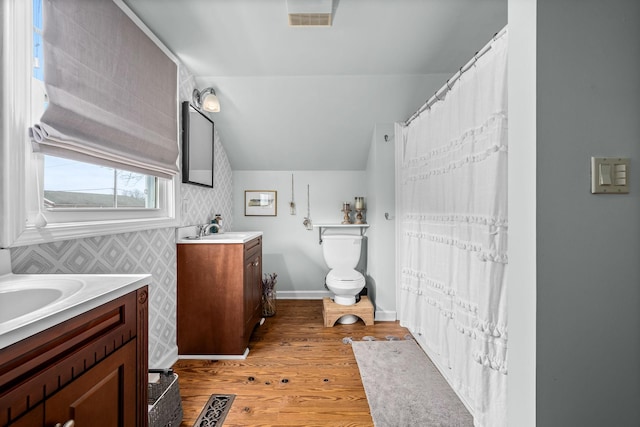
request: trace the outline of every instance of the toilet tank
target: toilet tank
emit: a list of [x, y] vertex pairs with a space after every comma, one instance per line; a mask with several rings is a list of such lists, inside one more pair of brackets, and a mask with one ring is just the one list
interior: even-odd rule
[[360, 259], [361, 252], [362, 236], [354, 235], [322, 235], [322, 245], [323, 255], [327, 266], [331, 269], [345, 268], [349, 269], [353, 269], [357, 266]]

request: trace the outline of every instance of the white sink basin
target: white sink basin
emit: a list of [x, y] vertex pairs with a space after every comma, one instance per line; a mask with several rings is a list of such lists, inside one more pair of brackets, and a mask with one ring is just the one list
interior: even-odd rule
[[182, 244], [187, 243], [203, 244], [220, 243], [222, 244], [227, 243], [245, 243], [253, 239], [262, 235], [264, 233], [255, 231], [253, 232], [232, 232], [216, 233], [201, 237], [192, 236], [180, 238], [177, 242]]
[[54, 278], [50, 278], [45, 280], [35, 279], [4, 283], [0, 290], [0, 324], [4, 323], [49, 306], [57, 301], [70, 296], [79, 291], [84, 285], [83, 281], [72, 279], [62, 278], [58, 279]]
[[28, 313], [42, 308], [52, 303], [57, 300], [63, 295], [62, 291], [55, 289], [28, 289], [24, 290], [17, 290], [4, 292], [0, 292], [0, 324], [14, 318], [22, 316]]

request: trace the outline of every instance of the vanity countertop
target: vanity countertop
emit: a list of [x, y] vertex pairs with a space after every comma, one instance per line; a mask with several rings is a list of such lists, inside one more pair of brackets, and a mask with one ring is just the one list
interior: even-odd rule
[[263, 235], [263, 231], [227, 231], [220, 233], [214, 233], [201, 237], [197, 237], [197, 227], [193, 226], [189, 226], [185, 227], [179, 228], [176, 231], [176, 244], [243, 244]]
[[216, 233], [200, 237], [185, 237], [178, 240], [177, 243], [182, 244], [242, 244], [262, 235], [262, 232], [230, 232], [226, 233]]
[[21, 340], [138, 289], [150, 283], [151, 275], [147, 274], [9, 274], [0, 275], [0, 349], [7, 347]]

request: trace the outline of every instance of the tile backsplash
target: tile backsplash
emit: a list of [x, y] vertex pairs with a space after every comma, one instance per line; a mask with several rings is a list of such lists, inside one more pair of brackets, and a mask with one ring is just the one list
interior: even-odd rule
[[175, 350], [176, 320], [176, 264], [175, 233], [173, 228], [151, 230], [63, 241], [15, 248], [11, 250], [13, 272], [20, 274], [105, 274], [148, 273], [152, 274], [152, 280], [149, 284], [150, 295], [149, 302], [149, 363], [151, 367], [160, 362]]

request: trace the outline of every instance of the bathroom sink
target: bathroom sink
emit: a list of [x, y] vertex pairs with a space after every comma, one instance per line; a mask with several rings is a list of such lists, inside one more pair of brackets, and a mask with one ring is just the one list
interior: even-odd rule
[[222, 244], [227, 243], [245, 243], [253, 239], [262, 235], [262, 232], [237, 232], [233, 232], [215, 233], [200, 237], [190, 236], [181, 238], [177, 243], [188, 243], [205, 244], [218, 243]]
[[0, 292], [0, 324], [14, 318], [22, 316], [28, 313], [42, 308], [52, 303], [57, 300], [63, 295], [62, 291], [55, 289], [27, 289], [23, 290], [16, 290], [4, 292]]
[[240, 239], [244, 239], [252, 235], [252, 233], [242, 232], [230, 232], [228, 233], [212, 234], [202, 237], [202, 239], [207, 240], [221, 240]]
[[70, 279], [49, 279], [44, 280], [31, 279], [13, 283], [9, 282], [4, 283], [0, 288], [0, 324], [47, 307], [59, 300], [67, 297], [79, 291], [83, 286], [83, 282], [78, 280]]

